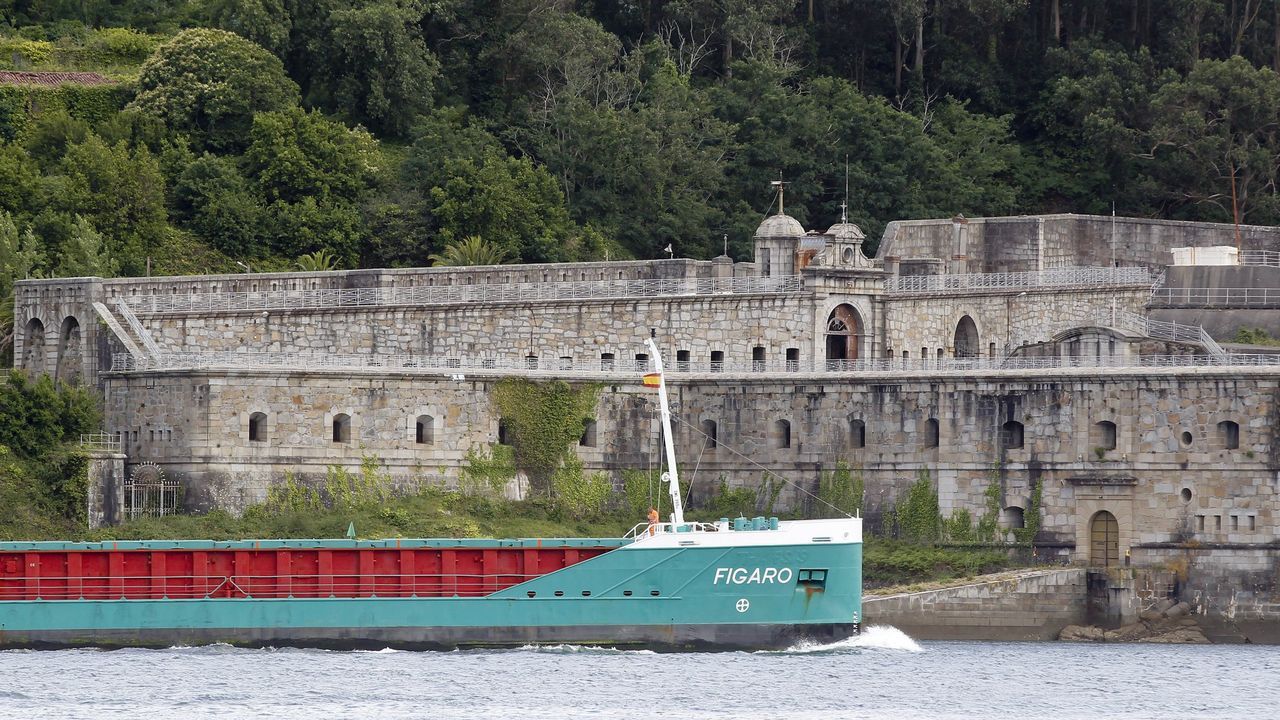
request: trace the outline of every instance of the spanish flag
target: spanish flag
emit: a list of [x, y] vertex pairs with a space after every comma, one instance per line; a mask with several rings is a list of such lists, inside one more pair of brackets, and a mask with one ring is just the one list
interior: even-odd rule
[[656, 388], [660, 386], [661, 378], [661, 373], [648, 373], [643, 376], [643, 385], [646, 387], [651, 387]]

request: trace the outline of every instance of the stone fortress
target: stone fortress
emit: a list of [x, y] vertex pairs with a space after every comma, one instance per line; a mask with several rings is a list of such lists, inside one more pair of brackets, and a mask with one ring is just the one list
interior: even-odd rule
[[[862, 230], [846, 222], [819, 233], [780, 213], [767, 217], [755, 233], [753, 262], [670, 260], [146, 278], [29, 280], [17, 284], [15, 318], [17, 367], [100, 388], [107, 436], [98, 443], [125, 464], [100, 473], [95, 519], [109, 522], [130, 511], [140, 468], [177, 482], [186, 510], [242, 509], [290, 474], [304, 479], [375, 456], [399, 482], [454, 483], [469, 454], [502, 441], [503, 426], [490, 392], [506, 376], [600, 384], [605, 389], [577, 449], [587, 469], [619, 473], [656, 464], [659, 440], [653, 394], [639, 383], [650, 363], [642, 341], [654, 330], [668, 366], [682, 470], [696, 497], [720, 484], [758, 487], [768, 471], [791, 481], [778, 498], [779, 508], [805, 502], [823, 474], [844, 462], [866, 482], [865, 511], [872, 524], [924, 470], [936, 485], [944, 517], [959, 508], [981, 516], [992, 484], [998, 485], [1003, 527], [1022, 527], [1039, 507], [1038, 551], [1094, 565], [1191, 563], [1201, 586], [1228, 581], [1261, 604], [1276, 587], [1280, 480], [1280, 357], [1259, 348], [1221, 347], [1204, 326], [1226, 341], [1241, 324], [1280, 333], [1280, 229], [1076, 215], [901, 221], [888, 225], [875, 258], [864, 256]], [[1231, 265], [1174, 264], [1174, 251], [1219, 255], [1240, 248]]]

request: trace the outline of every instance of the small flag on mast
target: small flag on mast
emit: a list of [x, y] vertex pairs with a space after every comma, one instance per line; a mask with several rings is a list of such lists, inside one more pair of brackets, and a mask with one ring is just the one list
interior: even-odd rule
[[648, 373], [643, 376], [643, 385], [646, 387], [651, 387], [656, 388], [660, 386], [661, 378], [661, 373]]

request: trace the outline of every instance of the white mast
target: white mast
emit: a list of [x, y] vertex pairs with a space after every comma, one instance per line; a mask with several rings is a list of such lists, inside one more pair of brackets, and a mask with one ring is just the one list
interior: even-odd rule
[[645, 339], [654, 360], [656, 373], [659, 381], [658, 388], [664, 446], [668, 469], [663, 475], [663, 480], [669, 482], [669, 491], [673, 508], [670, 521], [676, 526], [682, 525], [684, 521], [681, 493], [678, 477], [671, 425], [670, 415], [661, 355], [653, 337]]

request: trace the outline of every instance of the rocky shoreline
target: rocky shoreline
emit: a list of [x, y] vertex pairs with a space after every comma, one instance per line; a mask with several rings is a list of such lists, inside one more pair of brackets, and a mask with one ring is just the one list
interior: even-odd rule
[[1165, 599], [1140, 614], [1139, 621], [1113, 629], [1106, 629], [1093, 625], [1067, 625], [1059, 634], [1059, 641], [1080, 642], [1138, 642], [1184, 644], [1210, 644], [1209, 640], [1199, 626], [1198, 622], [1191, 614], [1191, 607], [1185, 602], [1176, 602], [1171, 599]]

